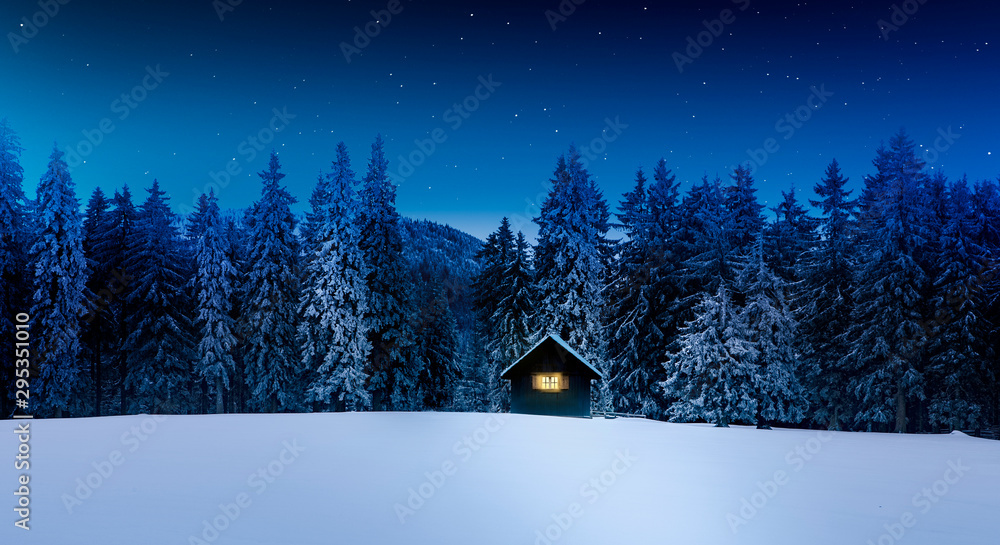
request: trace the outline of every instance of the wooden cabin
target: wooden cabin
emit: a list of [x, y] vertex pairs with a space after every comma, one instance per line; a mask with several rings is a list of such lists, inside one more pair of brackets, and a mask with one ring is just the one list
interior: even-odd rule
[[511, 413], [560, 416], [591, 417], [591, 381], [602, 379], [601, 373], [558, 336], [550, 334], [538, 343], [517, 361], [501, 373], [501, 379], [510, 381]]

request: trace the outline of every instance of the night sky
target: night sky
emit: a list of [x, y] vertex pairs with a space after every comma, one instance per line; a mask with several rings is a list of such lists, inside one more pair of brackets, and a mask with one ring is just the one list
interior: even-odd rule
[[[303, 210], [318, 173], [329, 169], [337, 141], [346, 141], [359, 176], [363, 175], [372, 140], [381, 132], [399, 190], [397, 205], [403, 215], [440, 221], [484, 238], [505, 214], [532, 236], [525, 219], [535, 214], [558, 155], [572, 143], [589, 149], [588, 166], [615, 207], [640, 166], [650, 169], [661, 155], [687, 187], [705, 175], [723, 177], [771, 139], [773, 153], [755, 155], [759, 197], [771, 205], [794, 183], [804, 201], [834, 156], [856, 188], [870, 171], [876, 147], [903, 126], [928, 152], [931, 166], [953, 177], [994, 178], [1000, 173], [1000, 101], [1000, 8], [995, 2], [898, 1], [884, 1], [791, 3], [720, 0], [698, 2], [566, 1], [552, 0], [525, 2], [334, 1], [320, 8], [315, 3], [254, 0], [205, 0], [169, 2], [70, 0], [52, 17], [41, 15], [37, 0], [5, 0], [0, 7], [5, 38], [0, 55], [0, 113], [22, 137], [26, 192], [33, 194], [54, 142], [82, 156], [72, 171], [82, 203], [98, 184], [108, 193], [127, 182], [140, 202], [154, 177], [171, 196], [174, 209], [184, 213], [232, 160], [238, 173], [219, 193], [222, 208], [244, 208], [259, 196], [259, 177], [272, 147], [279, 152], [289, 187]], [[425, 156], [414, 140], [436, 137], [435, 150]], [[366, 43], [355, 36], [367, 24], [380, 32]], [[370, 11], [397, 10], [377, 25]], [[421, 165], [401, 169], [400, 156], [416, 158]], [[24, 18], [46, 22], [39, 28], [21, 27]], [[879, 30], [880, 18], [899, 27]], [[689, 38], [707, 45], [689, 50]]]

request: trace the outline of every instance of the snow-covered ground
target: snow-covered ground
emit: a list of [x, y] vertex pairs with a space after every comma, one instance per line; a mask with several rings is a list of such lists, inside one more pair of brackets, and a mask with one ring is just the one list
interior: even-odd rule
[[[11, 430], [23, 422], [2, 421], [0, 489], [6, 490], [0, 544], [303, 544], [685, 544], [978, 545], [998, 543], [997, 517], [1000, 513], [1000, 442], [953, 435], [922, 436], [731, 428], [627, 420], [581, 419], [508, 415], [419, 413], [132, 417], [31, 421], [29, 471], [14, 469], [20, 437]], [[18, 477], [30, 476], [30, 532], [15, 527]]]

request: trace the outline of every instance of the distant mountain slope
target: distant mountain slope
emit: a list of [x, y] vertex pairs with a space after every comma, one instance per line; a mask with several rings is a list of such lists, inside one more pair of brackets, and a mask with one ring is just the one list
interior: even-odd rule
[[484, 243], [478, 238], [446, 225], [442, 225], [428, 220], [415, 220], [408, 218], [402, 218], [400, 223], [402, 232], [404, 247], [411, 263], [417, 266], [423, 261], [429, 261], [436, 267], [447, 266], [455, 277], [471, 277], [479, 273], [479, 264], [475, 257]]
[[411, 266], [411, 273], [415, 281], [425, 283], [431, 281], [442, 282], [448, 291], [450, 305], [461, 328], [471, 319], [472, 303], [471, 281], [480, 273], [481, 265], [475, 257], [484, 242], [473, 236], [451, 227], [426, 220], [415, 220], [408, 218], [402, 218], [400, 224], [405, 254]]

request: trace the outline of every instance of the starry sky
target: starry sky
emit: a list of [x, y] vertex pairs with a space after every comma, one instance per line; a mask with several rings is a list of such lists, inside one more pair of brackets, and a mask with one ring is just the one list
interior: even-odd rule
[[726, 177], [737, 164], [752, 162], [761, 200], [776, 205], [782, 191], [794, 186], [804, 201], [834, 156], [858, 188], [879, 144], [904, 126], [935, 170], [976, 180], [1000, 175], [998, 84], [1000, 80], [1000, 7], [996, 3], [932, 0], [837, 2], [562, 0], [467, 2], [363, 0], [319, 2], [252, 0], [193, 0], [163, 1], [63, 0], [56, 15], [44, 14], [36, 0], [5, 0], [0, 7], [5, 40], [0, 49], [0, 111], [22, 138], [27, 193], [32, 194], [55, 142], [67, 152], [82, 203], [98, 185], [108, 193], [127, 182], [140, 201], [156, 177], [178, 212], [188, 212], [200, 192], [215, 187], [224, 210], [245, 207], [259, 196], [259, 177], [271, 148], [279, 152], [289, 187], [303, 211], [318, 173], [329, 169], [337, 141], [346, 141], [360, 177], [376, 134], [383, 134], [403, 216], [435, 220], [484, 238], [505, 215], [528, 234], [556, 160], [572, 143], [584, 149], [587, 165], [614, 206], [631, 186], [637, 166], [648, 170], [663, 156], [686, 188], [705, 175]]

